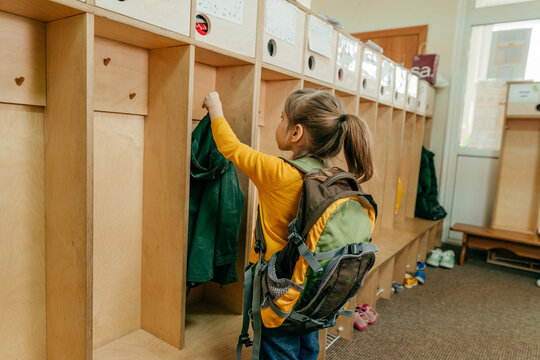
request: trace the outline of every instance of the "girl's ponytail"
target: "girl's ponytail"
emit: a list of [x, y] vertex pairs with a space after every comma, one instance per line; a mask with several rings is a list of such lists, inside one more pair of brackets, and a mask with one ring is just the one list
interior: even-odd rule
[[356, 176], [359, 183], [363, 183], [371, 179], [374, 171], [371, 134], [366, 123], [357, 116], [352, 114], [341, 114], [340, 119], [341, 125], [343, 129], [343, 148], [346, 162], [350, 172]]
[[337, 156], [342, 148], [349, 170], [357, 179], [360, 184], [370, 180], [374, 172], [373, 157], [371, 145], [371, 134], [366, 123], [357, 116], [350, 114], [343, 114], [343, 106], [337, 97], [325, 91], [309, 89], [302, 89], [294, 92], [289, 96], [285, 104], [284, 110], [288, 120], [289, 130], [297, 124], [302, 125], [308, 134], [305, 149], [294, 155], [298, 157], [310, 156], [323, 160], [331, 159]]

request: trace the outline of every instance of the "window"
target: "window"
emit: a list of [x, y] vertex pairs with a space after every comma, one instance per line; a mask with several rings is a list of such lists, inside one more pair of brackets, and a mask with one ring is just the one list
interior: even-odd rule
[[496, 150], [500, 149], [506, 94], [506, 81], [523, 80], [540, 81], [540, 19], [538, 20], [514, 22], [477, 26], [473, 26], [471, 36], [469, 52], [463, 119], [461, 131], [460, 147]]
[[476, 0], [475, 3], [475, 8], [479, 8], [495, 6], [511, 4], [533, 1], [534, 0]]

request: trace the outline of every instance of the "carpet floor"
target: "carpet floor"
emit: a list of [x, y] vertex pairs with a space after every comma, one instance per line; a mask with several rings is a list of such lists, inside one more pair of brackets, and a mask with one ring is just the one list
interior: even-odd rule
[[[362, 332], [355, 330], [353, 340], [338, 339], [327, 351], [326, 360], [363, 359], [428, 359], [432, 360], [499, 359], [540, 359], [540, 289], [534, 284], [537, 274], [486, 263], [486, 251], [470, 249], [465, 266], [456, 265], [452, 270], [428, 267], [425, 271], [426, 283], [393, 295], [391, 300], [379, 300], [377, 304], [378, 320]], [[459, 248], [446, 245], [443, 249], [453, 249], [458, 256]]]

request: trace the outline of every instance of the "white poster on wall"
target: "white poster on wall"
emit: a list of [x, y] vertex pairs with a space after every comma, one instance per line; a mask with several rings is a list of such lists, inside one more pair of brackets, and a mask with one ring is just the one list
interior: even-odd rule
[[358, 50], [358, 42], [340, 33], [339, 34], [337, 62], [338, 64], [351, 71], [356, 71], [356, 66]]
[[519, 80], [524, 78], [525, 74], [531, 34], [531, 28], [526, 29], [521, 29], [497, 31], [493, 32], [489, 60], [487, 77], [490, 79], [509, 80]]
[[314, 16], [310, 16], [309, 20], [308, 35], [308, 42], [309, 50], [320, 54], [328, 58], [332, 58], [332, 46], [331, 48], [332, 33], [333, 29], [331, 25], [325, 22]]
[[285, 0], [267, 0], [266, 5], [265, 29], [267, 33], [274, 36], [279, 39], [286, 41], [294, 45], [296, 44], [297, 16], [297, 7]]
[[206, 14], [215, 16], [237, 24], [243, 24], [243, 18], [244, 0], [197, 0], [197, 11], [202, 12]]

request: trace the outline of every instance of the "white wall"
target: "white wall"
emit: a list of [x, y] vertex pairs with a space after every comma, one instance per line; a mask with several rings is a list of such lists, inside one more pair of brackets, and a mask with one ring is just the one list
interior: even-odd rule
[[[320, 0], [312, 0], [312, 9], [323, 14], [337, 18], [344, 27], [345, 32], [354, 33], [422, 25], [428, 25], [426, 54], [435, 53], [441, 55], [438, 70], [447, 80], [451, 81], [455, 29], [457, 17], [458, 0]], [[441, 172], [450, 90], [451, 83], [447, 88], [437, 90], [431, 142], [431, 150], [436, 153], [435, 160], [438, 183], [440, 187]]]

